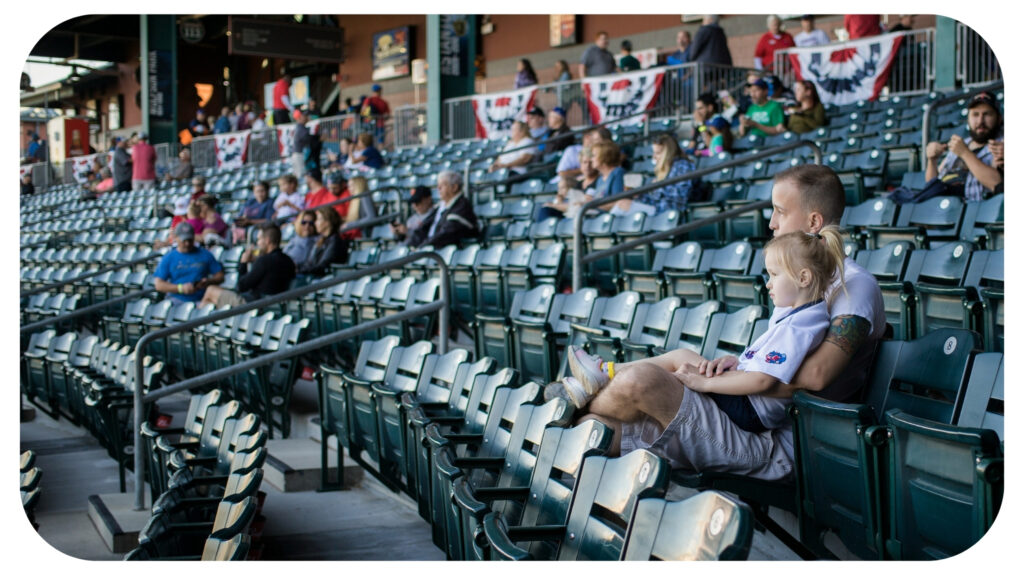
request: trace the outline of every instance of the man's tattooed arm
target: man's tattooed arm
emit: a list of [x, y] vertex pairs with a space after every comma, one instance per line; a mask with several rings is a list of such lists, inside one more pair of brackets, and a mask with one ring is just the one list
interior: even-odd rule
[[852, 357], [868, 338], [870, 331], [870, 323], [862, 317], [849, 315], [834, 317], [824, 341], [839, 347], [844, 352]]

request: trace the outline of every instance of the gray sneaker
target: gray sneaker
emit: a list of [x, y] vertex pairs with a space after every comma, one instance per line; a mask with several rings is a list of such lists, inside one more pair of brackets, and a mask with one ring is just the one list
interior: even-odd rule
[[545, 386], [543, 393], [543, 397], [545, 402], [549, 401], [554, 398], [561, 398], [571, 403], [578, 409], [583, 408], [592, 399], [593, 395], [586, 392], [582, 385], [576, 378], [569, 376], [560, 381], [552, 382]]
[[608, 374], [601, 368], [604, 362], [599, 356], [589, 354], [579, 348], [570, 344], [567, 348], [568, 365], [573, 376], [582, 386], [588, 395], [594, 395], [610, 381]]

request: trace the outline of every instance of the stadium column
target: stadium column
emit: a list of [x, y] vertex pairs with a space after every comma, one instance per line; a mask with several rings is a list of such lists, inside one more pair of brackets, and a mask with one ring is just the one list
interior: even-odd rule
[[[427, 110], [428, 141], [432, 143], [440, 142], [446, 132], [451, 134], [454, 123], [465, 118], [445, 117], [444, 100], [474, 94], [475, 70], [475, 59], [478, 51], [477, 30], [477, 15], [429, 14], [427, 18], [427, 73], [428, 77]], [[449, 130], [445, 130], [443, 121], [450, 123]]]
[[140, 80], [142, 87], [143, 130], [148, 132], [152, 144], [164, 143], [177, 141], [177, 107], [175, 103], [178, 97], [177, 82], [177, 27], [174, 15], [140, 15]]
[[957, 21], [946, 16], [937, 15], [935, 29], [935, 78], [934, 89], [939, 91], [955, 88], [957, 83], [956, 54], [958, 41], [956, 27]]

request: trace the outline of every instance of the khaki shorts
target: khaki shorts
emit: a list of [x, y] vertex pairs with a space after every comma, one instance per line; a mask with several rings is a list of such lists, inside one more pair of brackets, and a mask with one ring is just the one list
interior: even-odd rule
[[664, 432], [653, 418], [646, 417], [639, 422], [623, 423], [621, 449], [623, 455], [637, 449], [647, 449], [671, 461], [673, 468], [682, 468], [697, 472], [714, 471], [735, 473], [768, 480], [792, 479], [794, 465], [793, 456], [792, 429], [788, 427], [757, 433], [750, 433], [739, 428], [717, 406], [712, 399], [698, 392], [686, 390], [676, 415]]
[[229, 305], [233, 307], [245, 304], [246, 302], [238, 293], [225, 289], [221, 289], [215, 306], [220, 307], [225, 305]]

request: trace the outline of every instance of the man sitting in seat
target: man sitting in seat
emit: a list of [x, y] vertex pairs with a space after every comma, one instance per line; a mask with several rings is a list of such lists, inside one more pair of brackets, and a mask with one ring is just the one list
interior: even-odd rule
[[169, 298], [181, 302], [200, 302], [208, 286], [220, 284], [224, 279], [223, 267], [208, 250], [195, 245], [195, 231], [191, 224], [182, 221], [175, 227], [173, 233], [177, 246], [162, 257], [154, 273], [154, 286], [157, 291], [168, 294]]
[[235, 306], [286, 291], [296, 274], [296, 266], [292, 259], [280, 250], [281, 231], [276, 225], [270, 223], [260, 225], [256, 246], [249, 245], [240, 258], [239, 273], [237, 284], [237, 292], [214, 286], [208, 287], [201, 303], [213, 303], [218, 306], [229, 305]]
[[783, 108], [779, 102], [768, 99], [769, 87], [768, 82], [760, 77], [747, 85], [751, 99], [751, 103], [744, 115], [740, 117], [740, 135], [753, 134], [762, 137], [779, 134], [785, 131], [785, 116]]
[[404, 224], [399, 222], [392, 222], [391, 225], [396, 238], [403, 240], [403, 245], [409, 245], [414, 238], [413, 233], [422, 226], [423, 222], [433, 217], [432, 212], [435, 208], [431, 192], [426, 186], [417, 186], [411, 190], [408, 200], [413, 209], [413, 213]]
[[[966, 139], [954, 134], [946, 144], [937, 141], [929, 142], [926, 148], [927, 162], [925, 176], [929, 181], [936, 177], [963, 189], [963, 196], [966, 201], [981, 201], [986, 195], [990, 195], [1002, 181], [1002, 174], [993, 165], [993, 154], [990, 145], [1002, 141], [1002, 118], [995, 96], [989, 92], [981, 92], [973, 97], [968, 104], [967, 124], [969, 135]], [[937, 162], [944, 155], [942, 162]]]
[[411, 232], [406, 244], [412, 247], [431, 246], [437, 249], [464, 241], [476, 240], [479, 236], [479, 229], [476, 216], [470, 200], [462, 191], [461, 177], [454, 171], [447, 170], [441, 172], [437, 178], [440, 203], [418, 228]]
[[[616, 430], [611, 455], [647, 448], [671, 460], [674, 466], [693, 470], [732, 472], [768, 480], [787, 479], [794, 473], [792, 428], [788, 426], [760, 433], [746, 432], [730, 420], [707, 395], [685, 388], [680, 377], [715, 377], [739, 364], [737, 357], [728, 356], [696, 366], [684, 361], [686, 350], [676, 350], [657, 357], [617, 365], [577, 350], [569, 359], [573, 377], [547, 387], [545, 397], [568, 395], [564, 387], [570, 385], [597, 390], [589, 400], [587, 418], [598, 419]], [[873, 276], [849, 258], [844, 259], [845, 290], [835, 281], [826, 294], [831, 322], [823, 343], [809, 353], [788, 385], [777, 384], [763, 396], [787, 397], [799, 389], [811, 390], [836, 401], [849, 401], [861, 391], [872, 363], [875, 348], [886, 327], [881, 292]], [[773, 210], [770, 227], [776, 235], [799, 231], [816, 235], [827, 224], [837, 224], [844, 209], [844, 187], [830, 167], [803, 164], [777, 174], [772, 194]], [[792, 310], [779, 307], [773, 313], [773, 321]]]

